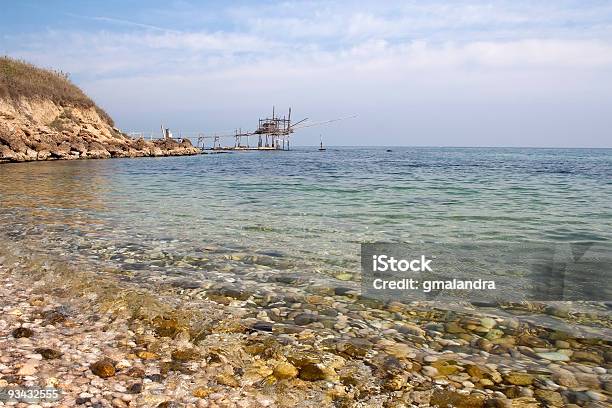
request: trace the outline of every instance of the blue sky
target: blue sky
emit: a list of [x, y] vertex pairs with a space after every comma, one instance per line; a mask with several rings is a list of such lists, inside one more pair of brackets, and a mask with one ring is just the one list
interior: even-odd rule
[[295, 136], [294, 144], [315, 145], [321, 133], [329, 145], [574, 146], [612, 147], [612, 1], [430, 1], [348, 1], [276, 2], [102, 1], [3, 1], [0, 16], [0, 53], [69, 72], [74, 80], [114, 117], [118, 125], [126, 131], [156, 131], [161, 123], [184, 132], [248, 129], [274, 105], [281, 111], [292, 105], [295, 117], [323, 120], [357, 113], [358, 118], [305, 130]]

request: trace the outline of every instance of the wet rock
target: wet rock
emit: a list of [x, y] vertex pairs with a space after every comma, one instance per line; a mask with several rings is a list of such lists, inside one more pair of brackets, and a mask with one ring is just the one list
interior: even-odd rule
[[31, 363], [26, 363], [21, 366], [17, 372], [17, 375], [24, 376], [29, 376], [33, 375], [37, 373], [37, 369], [35, 364]]
[[273, 330], [273, 324], [269, 322], [261, 321], [260, 321], [253, 324], [252, 329], [259, 331], [270, 332], [274, 331]]
[[564, 318], [569, 317], [570, 313], [570, 309], [568, 305], [558, 304], [556, 305], [551, 305], [546, 307], [544, 311], [549, 315]]
[[533, 383], [534, 379], [533, 375], [527, 373], [515, 372], [504, 375], [504, 380], [508, 383], [515, 385], [519, 385], [524, 386], [530, 385]]
[[398, 391], [405, 387], [407, 383], [407, 381], [405, 377], [401, 375], [393, 375], [385, 378], [383, 382], [383, 387], [385, 390], [392, 391]]
[[555, 391], [543, 389], [536, 389], [535, 394], [536, 398], [542, 402], [545, 406], [560, 407], [564, 406], [564, 402], [561, 394]]
[[544, 352], [542, 353], [536, 353], [536, 355], [540, 358], [549, 360], [554, 361], [569, 361], [570, 357], [567, 355], [563, 353], [557, 352]]
[[193, 374], [195, 372], [181, 362], [177, 361], [171, 361], [169, 362], [162, 362], [160, 365], [160, 370], [161, 374], [166, 375], [171, 372], [179, 372], [188, 375]]
[[232, 375], [225, 373], [223, 373], [216, 376], [215, 379], [219, 384], [224, 385], [231, 387], [237, 387], [240, 385], [237, 379]]
[[575, 372], [574, 375], [578, 382], [579, 386], [586, 387], [592, 389], [600, 389], [601, 385], [597, 375], [588, 373], [579, 372]]
[[150, 380], [153, 382], [155, 382], [159, 383], [163, 381], [163, 376], [160, 374], [149, 374], [151, 375], [146, 375], [145, 378]]
[[402, 324], [396, 326], [396, 330], [397, 330], [401, 333], [420, 337], [424, 337], [426, 332], [418, 326], [410, 324]]
[[159, 404], [158, 404], [156, 408], [178, 408], [180, 407], [176, 402], [172, 401], [165, 401]]
[[338, 296], [348, 296], [353, 295], [357, 293], [354, 289], [350, 288], [342, 287], [335, 287], [334, 290], [334, 294]]
[[491, 351], [494, 346], [494, 344], [490, 341], [484, 338], [481, 338], [476, 341], [476, 346], [482, 350], [487, 352]]
[[512, 408], [513, 406], [512, 401], [508, 399], [504, 398], [493, 398], [486, 401], [485, 406], [487, 408]]
[[273, 373], [274, 377], [278, 379], [288, 379], [292, 378], [297, 377], [299, 371], [295, 366], [291, 364], [286, 362], [282, 362], [275, 367]]
[[311, 323], [317, 322], [319, 320], [318, 316], [312, 313], [301, 313], [294, 318], [294, 323], [299, 326], [302, 326], [307, 325]]
[[569, 387], [574, 387], [578, 386], [578, 382], [576, 378], [572, 372], [568, 370], [564, 369], [559, 369], [554, 371], [552, 375], [552, 379], [558, 384], [562, 386]]
[[171, 318], [166, 318], [159, 316], [153, 319], [153, 323], [154, 329], [158, 336], [163, 337], [172, 337], [180, 331], [182, 330], [177, 319]]
[[187, 348], [189, 349], [179, 349], [172, 351], [171, 356], [172, 359], [178, 361], [187, 361], [200, 359], [201, 357], [200, 353], [196, 350], [192, 348]]
[[465, 329], [462, 327], [456, 322], [450, 322], [446, 324], [446, 332], [453, 334], [456, 334], [465, 333]]
[[469, 365], [466, 367], [466, 371], [470, 376], [471, 377], [479, 379], [484, 378], [484, 374], [487, 370], [480, 367], [476, 365]]
[[435, 367], [431, 366], [426, 366], [422, 367], [422, 372], [425, 376], [433, 378], [438, 376], [439, 374], [438, 370]]
[[42, 313], [42, 317], [44, 320], [43, 325], [56, 325], [63, 322], [67, 320], [67, 314], [63, 311], [61, 309], [57, 309], [57, 310], [46, 311]]
[[394, 343], [385, 347], [385, 351], [389, 354], [399, 359], [406, 359], [414, 356], [414, 352], [409, 345], [402, 343]]
[[364, 339], [356, 338], [350, 340], [346, 342], [341, 342], [337, 344], [337, 350], [341, 353], [347, 355], [351, 357], [358, 358], [364, 357], [372, 347], [372, 343]]
[[129, 377], [136, 378], [144, 378], [145, 376], [145, 372], [142, 368], [138, 367], [131, 367], [126, 373]]
[[497, 324], [497, 321], [494, 319], [489, 317], [485, 317], [480, 320], [480, 325], [484, 327], [485, 328], [490, 329], [494, 328]]
[[183, 289], [196, 289], [201, 287], [202, 285], [200, 282], [188, 280], [177, 280], [179, 281], [174, 281], [170, 284], [175, 287]]
[[137, 357], [138, 357], [144, 360], [153, 360], [159, 358], [159, 356], [155, 353], [149, 351], [143, 350], [136, 353]]
[[299, 369], [299, 378], [306, 381], [312, 381], [327, 380], [333, 378], [334, 374], [334, 370], [330, 368], [327, 368], [321, 364], [307, 363]]
[[59, 351], [54, 349], [48, 348], [37, 348], [36, 347], [35, 352], [39, 354], [45, 359], [57, 359], [61, 357], [62, 353]]
[[130, 394], [138, 394], [142, 392], [143, 388], [143, 384], [141, 382], [137, 382], [132, 384], [127, 388], [127, 389]]
[[296, 276], [288, 275], [282, 274], [284, 275], [280, 275], [273, 277], [276, 282], [287, 284], [289, 285], [298, 282], [298, 278]]
[[435, 367], [440, 375], [446, 376], [454, 374], [459, 371], [459, 367], [455, 365], [449, 364], [448, 362], [444, 361], [439, 361], [431, 363], [431, 366]]
[[598, 401], [606, 401], [607, 399], [607, 397], [603, 394], [602, 393], [591, 390], [590, 390], [586, 392], [586, 394], [591, 400]]
[[486, 339], [492, 341], [500, 339], [504, 336], [504, 332], [502, 330], [498, 329], [490, 329], [485, 336]]
[[199, 398], [205, 398], [213, 392], [210, 388], [202, 386], [195, 388], [192, 394], [193, 396]]
[[542, 348], [547, 347], [547, 342], [543, 339], [536, 336], [526, 335], [521, 335], [518, 340], [518, 344], [529, 347], [535, 348], [539, 347]]
[[90, 365], [90, 369], [92, 373], [102, 378], [107, 378], [111, 377], [115, 375], [115, 368], [112, 360], [108, 359], [102, 359]]
[[604, 360], [603, 357], [595, 353], [586, 351], [575, 351], [572, 355], [572, 359], [578, 361], [583, 361], [592, 362], [598, 364], [603, 364]]
[[12, 332], [12, 336], [15, 338], [30, 338], [34, 333], [31, 329], [23, 327], [15, 328]]
[[238, 300], [243, 301], [248, 300], [251, 294], [243, 290], [232, 287], [222, 287], [212, 293], [217, 294]]
[[431, 397], [430, 405], [434, 406], [443, 407], [470, 408], [479, 408], [484, 407], [484, 396], [471, 394], [469, 395], [447, 390], [435, 389]]

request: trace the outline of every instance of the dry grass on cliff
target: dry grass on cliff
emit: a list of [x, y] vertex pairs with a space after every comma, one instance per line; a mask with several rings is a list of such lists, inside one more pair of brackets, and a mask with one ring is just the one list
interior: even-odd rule
[[114, 126], [113, 120], [105, 111], [100, 108], [80, 89], [69, 80], [67, 74], [62, 72], [39, 68], [29, 63], [6, 57], [0, 57], [0, 97], [6, 97], [16, 100], [21, 97], [32, 98], [38, 97], [48, 99], [62, 106], [71, 106], [87, 108], [94, 107], [100, 116], [112, 126]]

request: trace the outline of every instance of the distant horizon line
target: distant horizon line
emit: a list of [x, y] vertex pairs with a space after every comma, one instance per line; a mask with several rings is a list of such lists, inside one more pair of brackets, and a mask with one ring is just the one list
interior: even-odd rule
[[[442, 145], [324, 145], [325, 149], [332, 148], [462, 148], [469, 149], [488, 148], [511, 149], [597, 149], [608, 150], [612, 149], [612, 146], [608, 147], [577, 146], [568, 147], [562, 146], [464, 146]], [[292, 148], [300, 148], [304, 147], [311, 148], [319, 148], [318, 144], [313, 145], [292, 145]]]

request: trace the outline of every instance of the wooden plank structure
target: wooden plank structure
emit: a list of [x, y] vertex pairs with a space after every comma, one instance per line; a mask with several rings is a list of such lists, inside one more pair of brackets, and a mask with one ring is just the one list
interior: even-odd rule
[[[273, 106], [271, 117], [259, 118], [257, 129], [251, 132], [243, 132], [241, 128], [235, 130], [234, 134], [220, 134], [206, 135], [200, 134], [198, 137], [198, 146], [205, 150], [290, 150], [290, 135], [295, 131], [295, 126], [305, 122], [307, 118], [292, 124], [291, 119], [291, 107], [288, 111], [288, 115], [282, 117], [277, 117]], [[234, 138], [234, 146], [221, 146], [221, 138]], [[256, 146], [250, 146], [251, 136], [255, 136], [257, 141]], [[212, 147], [206, 149], [205, 140], [212, 140]], [[243, 138], [246, 138], [246, 144], [243, 143]]]
[[[287, 114], [282, 117], [277, 116], [273, 106], [271, 117], [259, 118], [256, 130], [243, 132], [241, 127], [230, 133], [215, 133], [209, 134], [194, 132], [177, 131], [175, 137], [168, 127], [161, 126], [161, 139], [186, 138], [193, 142], [197, 137], [197, 146], [204, 151], [249, 150], [275, 151], [280, 150], [290, 150], [290, 137], [297, 130], [314, 126], [318, 126], [356, 117], [356, 115], [348, 116], [335, 119], [312, 123], [312, 122], [305, 123], [308, 118], [292, 123], [290, 107]], [[139, 131], [128, 133], [133, 138], [147, 138], [154, 140], [154, 131], [146, 132]], [[233, 139], [233, 146], [222, 146], [221, 139]], [[206, 147], [207, 140], [212, 141], [212, 146]], [[256, 143], [251, 145], [251, 137], [255, 138]]]

